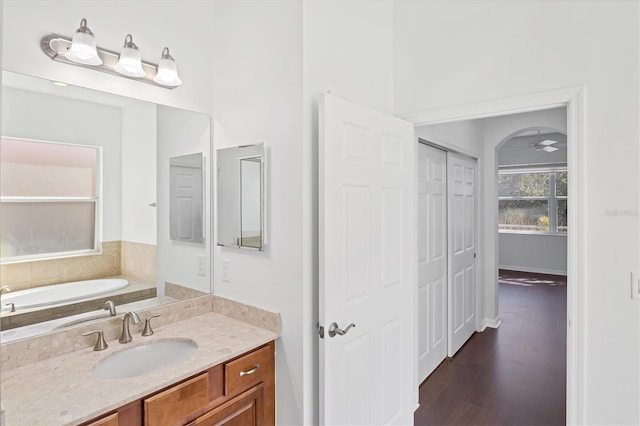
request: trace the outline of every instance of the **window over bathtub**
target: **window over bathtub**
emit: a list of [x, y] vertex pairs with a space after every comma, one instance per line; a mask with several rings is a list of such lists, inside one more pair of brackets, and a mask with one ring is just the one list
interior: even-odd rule
[[0, 143], [0, 256], [2, 263], [58, 257], [99, 252], [100, 163], [101, 151], [100, 147], [2, 137]]
[[567, 200], [568, 176], [566, 167], [542, 168], [512, 168], [499, 169], [498, 178], [499, 232], [536, 233], [566, 235], [567, 229]]

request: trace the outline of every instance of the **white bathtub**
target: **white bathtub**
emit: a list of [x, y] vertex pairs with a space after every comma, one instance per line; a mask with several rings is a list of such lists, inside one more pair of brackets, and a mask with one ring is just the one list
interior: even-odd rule
[[128, 281], [124, 279], [97, 279], [93, 280], [81, 281], [60, 284], [50, 285], [24, 290], [15, 291], [2, 294], [1, 298], [2, 310], [9, 310], [8, 304], [13, 303], [17, 311], [22, 309], [46, 306], [92, 298], [119, 290], [128, 286]]

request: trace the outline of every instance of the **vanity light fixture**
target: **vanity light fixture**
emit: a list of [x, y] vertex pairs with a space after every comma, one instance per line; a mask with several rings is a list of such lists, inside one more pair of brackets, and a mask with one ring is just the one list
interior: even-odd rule
[[126, 35], [124, 45], [120, 53], [98, 47], [92, 32], [87, 26], [87, 20], [83, 18], [79, 27], [72, 39], [56, 34], [52, 34], [42, 38], [40, 43], [42, 51], [53, 60], [64, 63], [93, 69], [113, 75], [119, 76], [172, 90], [183, 83], [178, 76], [176, 64], [167, 47], [163, 49], [162, 56], [159, 64], [150, 63], [141, 59], [141, 55], [130, 34]]
[[114, 68], [118, 73], [131, 77], [144, 77], [146, 74], [142, 67], [141, 53], [135, 43], [133, 42], [131, 34], [127, 34], [125, 38], [125, 42], [119, 57], [119, 61]]
[[70, 49], [66, 52], [65, 57], [74, 62], [87, 65], [100, 65], [103, 63], [102, 59], [98, 56], [96, 42], [93, 34], [87, 26], [87, 20], [83, 18], [80, 23], [80, 27], [76, 32], [73, 37]]
[[159, 84], [167, 86], [176, 87], [182, 84], [182, 82], [177, 73], [177, 67], [174, 58], [169, 54], [169, 50], [166, 46], [162, 51], [162, 55], [158, 67], [156, 76], [154, 77], [154, 81]]

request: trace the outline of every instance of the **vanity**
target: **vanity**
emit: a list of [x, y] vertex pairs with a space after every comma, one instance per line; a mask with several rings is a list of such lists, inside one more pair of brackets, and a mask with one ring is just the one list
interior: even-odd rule
[[271, 425], [275, 424], [274, 397], [274, 344], [271, 342], [224, 363], [215, 366], [195, 376], [121, 407], [113, 412], [84, 424], [90, 426], [143, 425], [222, 425], [226, 424], [259, 425]]
[[[147, 337], [141, 335], [142, 325], [131, 325], [132, 343], [119, 344], [117, 338], [123, 321], [118, 318], [6, 344], [2, 348], [2, 401], [4, 413], [4, 425], [93, 425], [211, 425], [215, 424], [262, 425], [275, 425], [275, 343], [280, 331], [280, 315], [211, 295], [139, 312], [141, 320], [160, 312], [160, 317], [154, 318], [154, 334]], [[159, 342], [185, 342], [198, 348], [185, 359], [142, 373], [127, 373], [128, 377], [98, 377], [96, 366], [120, 353], [144, 346], [151, 346]], [[81, 336], [92, 329], [102, 329], [109, 348], [99, 351], [94, 351], [95, 336]]]

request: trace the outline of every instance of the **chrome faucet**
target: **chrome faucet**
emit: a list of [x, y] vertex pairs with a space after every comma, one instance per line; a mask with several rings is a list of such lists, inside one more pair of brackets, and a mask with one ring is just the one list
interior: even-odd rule
[[[2, 285], [4, 286], [0, 286], [0, 301], [1, 299], [1, 295], [4, 293], [9, 292], [13, 290], [11, 286], [9, 285]], [[15, 304], [12, 303], [10, 308], [10, 312], [15, 312]]]
[[136, 325], [140, 323], [140, 318], [135, 312], [131, 311], [126, 313], [125, 313], [122, 319], [123, 323], [122, 333], [119, 339], [119, 343], [123, 344], [128, 343], [132, 341], [132, 337], [129, 328], [129, 321], [131, 320]]
[[107, 300], [104, 304], [103, 310], [109, 310], [110, 316], [115, 316], [116, 314], [116, 308], [114, 302], [110, 300]]

